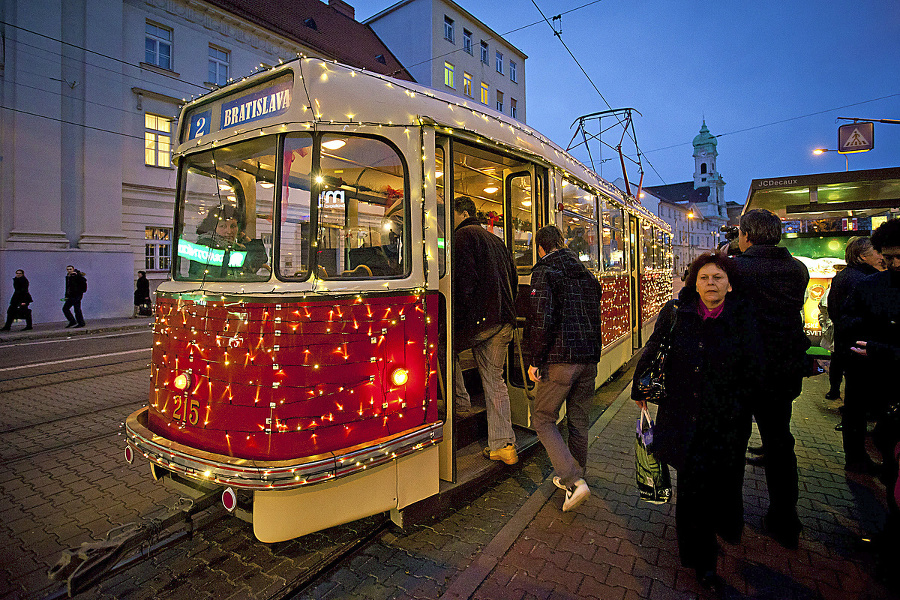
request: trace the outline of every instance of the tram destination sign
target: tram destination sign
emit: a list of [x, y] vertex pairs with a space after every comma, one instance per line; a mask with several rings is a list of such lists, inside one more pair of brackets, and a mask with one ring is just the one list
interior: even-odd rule
[[235, 93], [210, 102], [206, 102], [188, 111], [186, 122], [186, 141], [230, 128], [282, 115], [291, 107], [293, 79], [288, 75], [271, 80], [251, 88], [245, 88]]

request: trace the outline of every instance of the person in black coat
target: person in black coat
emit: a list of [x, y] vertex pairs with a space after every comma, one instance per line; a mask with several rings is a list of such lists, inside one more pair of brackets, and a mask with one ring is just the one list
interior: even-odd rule
[[32, 312], [28, 305], [34, 301], [29, 292], [29, 282], [25, 275], [24, 270], [20, 269], [16, 271], [13, 281], [14, 292], [11, 298], [7, 313], [6, 323], [0, 330], [9, 331], [14, 320], [18, 318], [26, 320], [26, 325], [23, 330], [32, 330]]
[[633, 390], [637, 388], [637, 380], [652, 363], [662, 342], [669, 337], [670, 347], [664, 369], [666, 396], [658, 408], [652, 449], [656, 457], [677, 470], [676, 530], [680, 557], [683, 566], [695, 569], [701, 583], [707, 587], [716, 585], [717, 533], [728, 543], [739, 543], [744, 525], [742, 492], [745, 453], [752, 426], [751, 401], [758, 395], [761, 384], [761, 345], [752, 308], [732, 291], [733, 260], [720, 253], [705, 253], [693, 261], [678, 301], [670, 301], [663, 308], [636, 368]]
[[[484, 229], [477, 218], [474, 202], [469, 197], [459, 196], [454, 199], [453, 208], [453, 251], [454, 351], [456, 355], [464, 349], [472, 348], [484, 389], [488, 427], [488, 447], [482, 451], [486, 458], [514, 465], [518, 460], [511, 420], [510, 400], [503, 372], [508, 346], [513, 338], [516, 317], [514, 301], [518, 278], [511, 254], [501, 239]], [[463, 412], [472, 405], [466, 388], [457, 357], [454, 365], [455, 377], [455, 407]]]
[[900, 219], [895, 218], [885, 222], [874, 231], [871, 240], [874, 248], [882, 254], [887, 270], [868, 276], [854, 287], [845, 305], [845, 325], [848, 336], [852, 341], [850, 360], [859, 364], [849, 364], [847, 385], [850, 390], [854, 377], [859, 377], [859, 385], [866, 385], [864, 392], [869, 404], [880, 411], [873, 434], [873, 440], [883, 459], [881, 475], [887, 491], [888, 516], [884, 532], [878, 539], [879, 558], [878, 571], [895, 591], [900, 590], [900, 571], [896, 568], [900, 561], [900, 511], [897, 493], [898, 466], [897, 451], [900, 447], [900, 393], [898, 393], [897, 374], [900, 370]]
[[136, 288], [134, 294], [134, 307], [133, 318], [138, 317], [140, 308], [143, 305], [150, 305], [152, 304], [150, 292], [150, 283], [146, 276], [146, 271], [138, 271], [138, 277], [136, 281]]
[[[590, 491], [584, 479], [588, 450], [589, 414], [602, 347], [601, 283], [581, 262], [573, 250], [565, 247], [563, 237], [559, 229], [552, 225], [540, 228], [535, 237], [539, 258], [532, 271], [528, 318], [525, 328], [526, 351], [525, 362], [529, 365], [528, 378], [536, 383], [533, 418], [533, 426], [548, 454], [557, 474], [553, 482], [566, 492], [562, 510], [566, 512], [574, 509], [588, 498]], [[562, 402], [566, 403], [568, 443], [563, 440], [557, 422]]]
[[809, 274], [805, 265], [793, 257], [787, 249], [775, 245], [781, 241], [782, 223], [778, 216], [766, 209], [753, 209], [741, 215], [738, 241], [743, 254], [734, 257], [735, 273], [735, 286], [748, 300], [757, 316], [763, 348], [763, 392], [754, 398], [753, 412], [759, 431], [765, 455], [764, 462], [769, 499], [769, 508], [764, 521], [765, 527], [775, 540], [787, 548], [797, 548], [802, 525], [797, 514], [798, 484], [797, 462], [790, 425], [793, 400], [799, 396], [807, 363], [806, 351], [811, 344], [804, 332], [802, 311]]
[[[845, 252], [846, 267], [833, 278], [828, 295], [828, 311], [835, 328], [834, 344], [829, 371], [830, 391], [824, 396], [828, 399], [840, 398], [840, 388], [853, 340], [847, 338], [844, 321], [846, 301], [854, 287], [869, 275], [876, 273], [881, 269], [883, 261], [880, 253], [875, 250], [869, 238], [864, 236], [851, 238], [846, 247]], [[865, 449], [866, 417], [866, 398], [855, 392], [852, 383], [845, 388], [845, 400], [842, 412], [843, 419], [841, 427], [845, 457], [845, 469], [855, 472], [874, 472], [874, 466]]]
[[[81, 303], [83, 296], [87, 289], [87, 282], [84, 274], [71, 265], [66, 266], [67, 273], [65, 283], [65, 296], [62, 310], [68, 321], [67, 328], [72, 327], [78, 328], [86, 326], [83, 316], [81, 308]], [[74, 307], [74, 316], [71, 312]]]

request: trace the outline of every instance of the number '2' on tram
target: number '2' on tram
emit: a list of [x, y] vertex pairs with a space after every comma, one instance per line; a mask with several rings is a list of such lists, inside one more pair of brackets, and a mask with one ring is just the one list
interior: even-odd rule
[[[258, 540], [281, 541], [385, 511], [401, 521], [403, 509], [493, 466], [481, 456], [484, 410], [462, 418], [454, 413], [452, 364], [453, 278], [468, 275], [454, 272], [450, 206], [455, 195], [471, 197], [483, 226], [505, 242], [518, 269], [520, 297], [527, 297], [537, 229], [555, 223], [583, 262], [602, 281], [604, 354], [598, 366], [598, 386], [630, 359], [651, 329], [655, 316], [672, 291], [670, 228], [536, 131], [478, 103], [318, 59], [301, 58], [220, 89], [183, 106], [174, 158], [178, 171], [175, 223], [176, 249], [171, 276], [157, 291], [149, 405], [128, 417], [126, 456], [148, 459], [153, 475], [185, 490], [224, 490], [223, 499], [252, 525]], [[517, 344], [510, 345], [505, 373], [519, 448], [537, 442], [531, 427], [531, 401]], [[460, 367], [473, 392], [480, 385], [474, 363], [463, 354]]]

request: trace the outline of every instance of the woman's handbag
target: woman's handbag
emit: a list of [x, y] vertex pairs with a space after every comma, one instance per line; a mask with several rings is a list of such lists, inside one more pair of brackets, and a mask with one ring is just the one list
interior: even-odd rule
[[654, 423], [648, 411], [645, 406], [638, 419], [635, 446], [635, 477], [641, 500], [658, 504], [666, 503], [670, 500], [672, 492], [670, 476], [668, 465], [660, 461], [654, 456], [652, 448]]
[[139, 305], [138, 315], [142, 316], [152, 316], [153, 314], [152, 306], [148, 301], [147, 303], [143, 303]]
[[672, 323], [665, 337], [660, 342], [656, 355], [649, 365], [637, 379], [632, 391], [632, 399], [641, 402], [650, 402], [658, 404], [666, 397], [665, 382], [665, 363], [671, 347], [671, 340], [677, 317], [677, 303], [673, 308]]

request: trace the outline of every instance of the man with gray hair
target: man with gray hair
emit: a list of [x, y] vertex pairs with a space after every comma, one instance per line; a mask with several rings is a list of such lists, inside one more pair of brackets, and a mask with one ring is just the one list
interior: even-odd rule
[[806, 360], [805, 353], [810, 344], [804, 332], [802, 311], [809, 274], [805, 265], [793, 257], [786, 248], [777, 246], [782, 237], [782, 221], [776, 214], [764, 209], [753, 209], [741, 215], [738, 241], [742, 254], [734, 258], [736, 270], [734, 288], [750, 301], [756, 313], [763, 346], [762, 373], [763, 390], [751, 407], [762, 441], [765, 472], [770, 503], [764, 522], [767, 530], [778, 543], [790, 549], [797, 548], [802, 525], [797, 514], [798, 484], [797, 461], [790, 426], [793, 401], [801, 392]]

